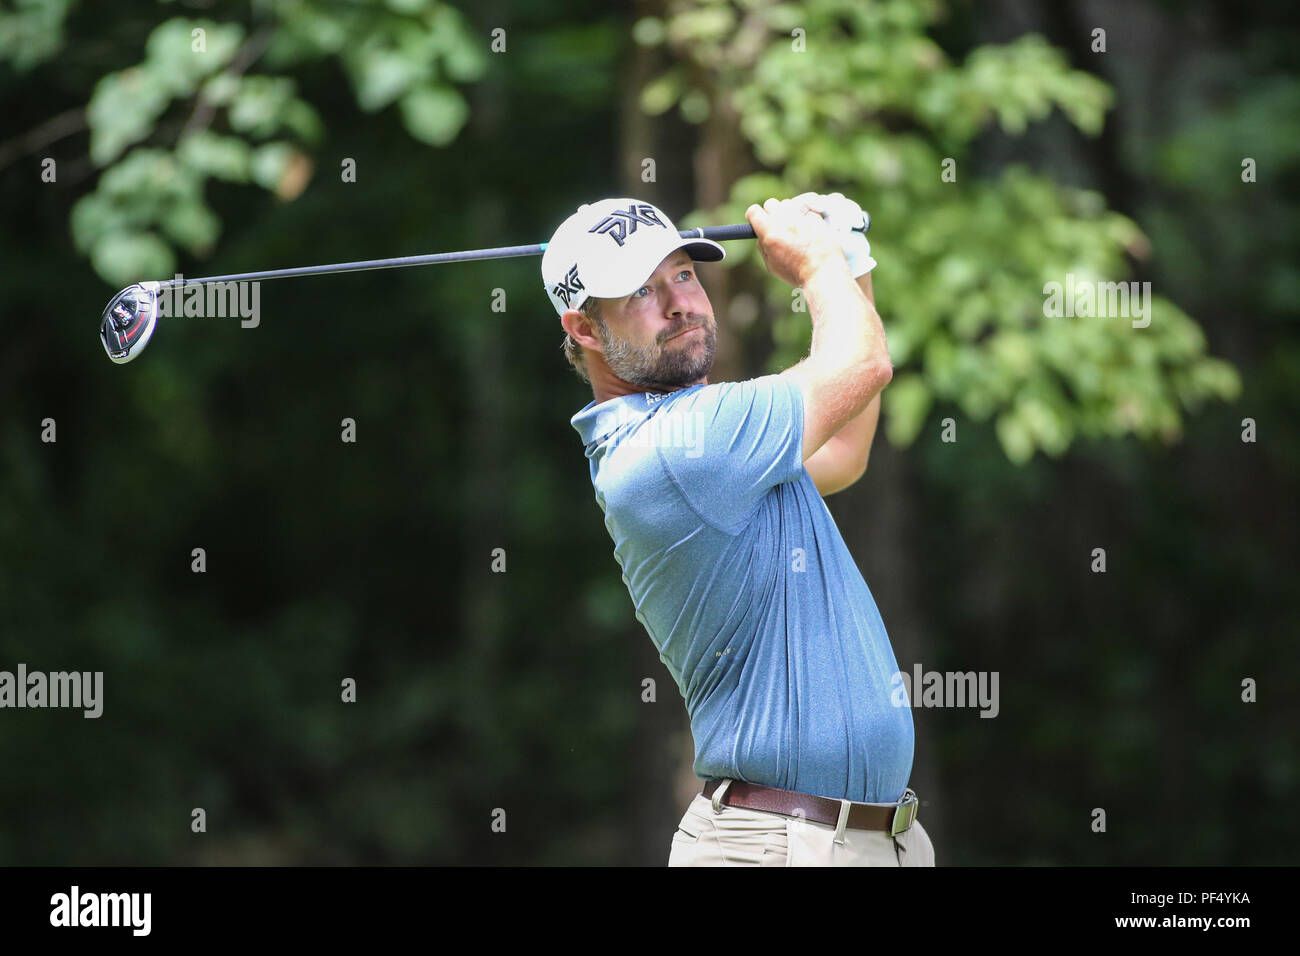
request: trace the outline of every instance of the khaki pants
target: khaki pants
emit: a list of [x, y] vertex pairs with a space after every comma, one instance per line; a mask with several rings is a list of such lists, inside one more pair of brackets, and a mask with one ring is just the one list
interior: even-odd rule
[[698, 793], [689, 805], [673, 838], [668, 866], [935, 866], [934, 849], [929, 837], [918, 820], [895, 838], [887, 832], [845, 828], [842, 845], [835, 842], [836, 827], [780, 814], [722, 805], [716, 813], [711, 800]]

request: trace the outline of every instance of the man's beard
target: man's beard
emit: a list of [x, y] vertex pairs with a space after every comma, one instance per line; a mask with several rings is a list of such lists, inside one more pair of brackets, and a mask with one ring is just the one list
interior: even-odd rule
[[665, 341], [649, 345], [637, 345], [612, 338], [607, 327], [602, 323], [597, 326], [604, 352], [604, 360], [612, 372], [622, 380], [639, 387], [653, 389], [675, 389], [694, 383], [707, 375], [712, 368], [716, 350], [716, 327], [709, 317], [692, 315], [688, 323], [690, 327], [698, 327], [702, 333], [703, 349], [696, 349], [698, 343], [690, 341]]

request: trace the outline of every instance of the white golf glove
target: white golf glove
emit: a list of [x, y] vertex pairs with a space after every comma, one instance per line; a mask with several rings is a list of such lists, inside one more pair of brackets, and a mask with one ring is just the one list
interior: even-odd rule
[[826, 194], [805, 194], [807, 205], [823, 216], [831, 230], [839, 240], [851, 273], [855, 279], [873, 270], [877, 264], [871, 254], [870, 245], [866, 237], [867, 217], [859, 204], [839, 193]]

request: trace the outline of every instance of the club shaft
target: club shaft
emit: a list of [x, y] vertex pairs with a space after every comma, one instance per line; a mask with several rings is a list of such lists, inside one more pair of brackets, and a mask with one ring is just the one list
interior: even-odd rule
[[[161, 286], [187, 285], [234, 281], [248, 281], [400, 268], [453, 262], [533, 256], [544, 254], [547, 243], [503, 247], [302, 267], [199, 278], [185, 278], [179, 282], [175, 279], [163, 281]], [[746, 223], [680, 231], [681, 238], [702, 238], [720, 241], [751, 239], [755, 237], [752, 227]]]

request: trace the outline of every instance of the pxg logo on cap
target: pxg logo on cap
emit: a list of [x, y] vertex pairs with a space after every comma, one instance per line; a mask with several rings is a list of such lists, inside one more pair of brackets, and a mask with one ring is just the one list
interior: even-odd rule
[[683, 248], [695, 261], [719, 261], [726, 255], [722, 247], [709, 239], [683, 238], [669, 217], [653, 204], [632, 198], [616, 198], [583, 205], [560, 226], [545, 247], [541, 268], [544, 286], [558, 314], [581, 307], [589, 297], [618, 299], [636, 292], [672, 252]]
[[576, 262], [564, 277], [552, 289], [552, 294], [562, 299], [567, 309], [573, 296], [585, 289], [579, 277]]
[[635, 232], [639, 223], [665, 228], [665, 224], [659, 217], [655, 207], [647, 203], [633, 203], [625, 210], [615, 210], [591, 228], [590, 232], [604, 234], [610, 236], [618, 246], [622, 247], [628, 235]]

